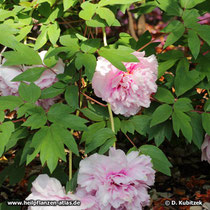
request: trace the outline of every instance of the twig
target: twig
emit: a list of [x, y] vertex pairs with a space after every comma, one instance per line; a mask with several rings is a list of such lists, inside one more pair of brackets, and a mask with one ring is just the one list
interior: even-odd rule
[[44, 67], [48, 69], [52, 72], [57, 75], [57, 74], [54, 70], [43, 64], [42, 63], [43, 67]]
[[104, 107], [107, 107], [107, 105], [101, 103], [91, 97], [87, 95], [81, 91], [79, 92], [83, 95], [88, 99]]
[[124, 133], [124, 134], [126, 137], [130, 142], [133, 146], [137, 148], [133, 141], [130, 139], [128, 135]]
[[11, 121], [14, 123], [21, 122], [21, 121], [25, 122], [27, 120], [25, 118], [21, 118], [21, 119]]
[[153, 40], [152, 40], [137, 50], [138, 53], [140, 51], [149, 45], [150, 44], [159, 39], [160, 39], [160, 37], [164, 36], [162, 35], [159, 36]]
[[69, 21], [59, 22], [57, 21], [58, 24], [64, 24], [71, 23], [69, 24], [74, 23], [83, 22], [85, 20], [71, 20], [73, 21]]

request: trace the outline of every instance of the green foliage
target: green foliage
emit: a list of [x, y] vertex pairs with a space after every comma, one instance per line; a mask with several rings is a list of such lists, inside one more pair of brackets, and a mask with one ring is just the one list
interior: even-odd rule
[[152, 120], [150, 125], [151, 127], [158, 124], [163, 122], [165, 121], [171, 116], [172, 112], [172, 108], [171, 106], [167, 104], [162, 104], [164, 105], [160, 105], [155, 111], [152, 115]]
[[0, 155], [1, 157], [4, 151], [5, 147], [7, 144], [10, 138], [12, 133], [14, 130], [14, 124], [11, 122], [5, 122], [1, 124], [0, 125], [0, 134], [1, 144], [0, 151]]
[[46, 162], [52, 174], [57, 165], [58, 159], [60, 158], [65, 161], [66, 159], [64, 149], [63, 139], [61, 137], [58, 132], [58, 127], [54, 125], [53, 125], [49, 127], [42, 127], [33, 137], [31, 145], [34, 149], [33, 153], [27, 156], [27, 164], [31, 162], [40, 151], [40, 159], [43, 166], [45, 162]]
[[22, 99], [28, 102], [34, 103], [38, 100], [41, 95], [41, 89], [33, 83], [29, 84], [31, 85], [24, 84], [26, 83], [21, 83], [19, 87], [19, 94]]
[[[25, 164], [39, 158], [43, 167], [46, 163], [45, 172], [55, 174], [60, 167], [60, 162], [65, 161], [70, 150], [74, 153], [73, 158], [77, 156], [73, 165], [76, 172], [71, 181], [67, 183], [66, 191], [75, 190], [77, 183], [78, 164], [81, 159], [79, 151], [89, 155], [94, 153], [105, 154], [115, 142], [120, 148], [126, 140], [125, 134], [131, 136], [132, 140], [139, 138], [156, 145], [143, 145], [139, 148], [141, 153], [150, 156], [156, 170], [168, 175], [172, 166], [164, 154], [158, 147], [164, 148], [165, 145], [181, 141], [187, 144], [193, 144], [200, 150], [206, 132], [210, 136], [210, 102], [209, 97], [210, 91], [210, 56], [209, 52], [210, 46], [209, 25], [199, 23], [199, 17], [209, 11], [207, 0], [152, 0], [143, 2], [138, 0], [108, 0], [90, 1], [68, 0], [59, 1], [53, 0], [22, 1], [15, 0], [11, 1], [0, 1], [0, 32], [1, 63], [0, 70], [6, 66], [10, 66], [23, 72], [12, 79], [8, 73], [8, 85], [11, 79], [19, 88], [17, 94], [5, 96], [0, 89], [0, 157], [6, 152], [17, 147], [16, 157], [13, 164], [4, 169], [0, 174], [0, 185], [8, 177], [11, 184], [16, 184], [23, 178], [25, 171]], [[127, 71], [123, 62], [140, 62], [132, 53], [138, 51], [145, 51], [146, 57], [155, 54], [158, 61], [157, 92], [151, 95], [151, 103], [149, 108], [142, 107], [138, 114], [129, 118], [119, 115], [115, 115], [111, 121], [105, 102], [97, 97], [91, 87], [91, 83], [97, 64], [97, 59], [100, 55], [121, 71]], [[162, 22], [164, 22], [163, 30], [154, 35], [147, 31], [136, 38], [128, 32], [124, 34], [126, 27], [131, 31], [131, 23], [126, 24], [119, 15], [119, 11], [123, 12], [123, 18], [128, 16], [127, 10], [134, 13], [133, 17], [136, 21], [141, 15], [152, 12], [157, 7], [161, 10]], [[56, 75], [57, 81], [50, 86], [41, 89], [36, 84], [37, 80], [44, 77], [49, 72], [48, 68], [56, 68], [63, 60], [65, 68], [64, 74]], [[56, 96], [55, 103], [46, 110], [38, 105], [42, 101], [54, 99]], [[41, 58], [38, 53], [47, 49], [45, 57]], [[112, 122], [114, 122], [115, 132], [112, 131]], [[139, 146], [144, 141], [135, 141]], [[7, 117], [13, 112], [12, 117]], [[100, 102], [106, 106], [100, 106]], [[99, 103], [94, 103], [96, 99]]]
[[122, 62], [138, 62], [138, 59], [133, 55], [130, 53], [134, 52], [133, 50], [129, 48], [124, 46], [121, 46], [117, 49], [115, 49], [106, 47], [102, 47], [99, 51], [98, 53], [103, 57], [107, 59], [109, 61], [117, 68], [123, 71], [126, 71], [126, 69]]
[[156, 0], [157, 4], [158, 7], [164, 11], [169, 15], [174, 16], [181, 16], [182, 12], [182, 10], [179, 5], [177, 1], [175, 0]]
[[6, 63], [5, 61], [4, 65], [18, 65], [22, 64], [31, 65], [37, 65], [42, 64], [42, 61], [37, 52], [36, 52], [31, 48], [23, 44], [18, 44], [15, 51], [8, 51], [3, 53], [3, 55], [6, 59]]
[[162, 151], [158, 148], [152, 145], [144, 145], [139, 148], [139, 149], [142, 154], [148, 155], [152, 158], [152, 162], [155, 169], [169, 176], [171, 175], [170, 167], [172, 167], [171, 163], [168, 160]]
[[173, 128], [176, 135], [179, 137], [179, 134], [180, 128], [185, 138], [190, 142], [191, 142], [192, 138], [192, 127], [190, 123], [191, 122], [191, 118], [186, 114], [181, 111], [177, 110], [174, 110], [173, 114], [172, 115]]
[[175, 99], [173, 95], [168, 89], [161, 87], [159, 87], [155, 95], [154, 94], [154, 98], [155, 98], [161, 102], [164, 102], [168, 104], [172, 104], [174, 103], [174, 99]]
[[45, 68], [43, 67], [33, 67], [35, 68], [30, 68], [25, 71], [19, 75], [15, 77], [12, 81], [21, 81], [34, 82], [39, 79], [42, 74], [45, 70]]
[[165, 48], [170, 45], [177, 41], [177, 40], [181, 38], [184, 33], [185, 29], [183, 24], [179, 21], [177, 20], [173, 20], [173, 21], [169, 23], [170, 24], [166, 26], [162, 31], [162, 32], [166, 33], [171, 32], [168, 36], [165, 44], [164, 47]]
[[98, 147], [102, 145], [109, 139], [114, 137], [114, 134], [112, 130], [108, 128], [103, 128], [94, 133], [94, 136], [93, 134], [92, 139], [88, 145], [86, 146], [85, 151], [87, 153], [91, 152], [92, 151]]

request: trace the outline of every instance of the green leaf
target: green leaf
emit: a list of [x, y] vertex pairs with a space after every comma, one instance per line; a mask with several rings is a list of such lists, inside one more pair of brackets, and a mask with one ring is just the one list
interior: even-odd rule
[[80, 10], [79, 17], [85, 20], [91, 20], [93, 15], [94, 15], [94, 14], [96, 10], [97, 6], [96, 4], [92, 4], [92, 3], [85, 1], [87, 2], [83, 2], [81, 5], [81, 6], [83, 9], [81, 12]]
[[102, 122], [98, 122], [93, 124], [87, 127], [89, 128], [87, 130], [83, 132], [80, 144], [83, 142], [86, 142], [86, 144], [89, 144], [92, 140], [94, 134], [99, 130], [105, 127], [105, 121], [100, 121]]
[[12, 133], [14, 130], [14, 124], [11, 122], [5, 122], [1, 124], [0, 125], [0, 141], [1, 139], [0, 144], [0, 155], [1, 157], [4, 152], [5, 147], [7, 144], [10, 138]]
[[60, 103], [58, 104], [54, 104], [50, 109], [48, 112], [48, 120], [55, 123], [59, 123], [61, 125], [66, 128], [69, 128], [77, 130], [86, 130], [87, 128], [85, 124], [86, 122], [87, 124], [87, 120], [84, 119], [72, 114], [68, 114], [72, 112], [72, 108], [66, 105]]
[[47, 36], [47, 31], [48, 33], [47, 28], [45, 25], [42, 29], [40, 34], [37, 39], [35, 43], [34, 49], [37, 50], [44, 46], [46, 43], [48, 39]]
[[139, 62], [139, 60], [133, 55], [131, 53], [135, 52], [130, 48], [123, 46], [119, 46], [119, 48], [117, 49], [113, 49], [106, 47], [102, 47], [99, 51], [98, 53], [103, 57], [105, 58], [112, 63], [115, 67], [119, 69], [119, 70], [126, 71], [126, 69], [123, 63], [121, 62]]
[[96, 52], [99, 48], [100, 46], [100, 39], [90, 39], [83, 41], [81, 45], [81, 50], [86, 53], [92, 53]]
[[[118, 132], [121, 128], [121, 122], [119, 118], [118, 117], [114, 117], [114, 126], [115, 134], [119, 133]], [[110, 118], [107, 122], [107, 127], [111, 129], [112, 128]]]
[[19, 43], [16, 39], [16, 38], [13, 34], [19, 33], [18, 32], [19, 30], [13, 28], [7, 24], [2, 24], [1, 22], [0, 29], [1, 33], [0, 34], [0, 44], [3, 44], [1, 45], [6, 46], [13, 49], [17, 49], [16, 48], [19, 44]]
[[165, 121], [171, 116], [172, 112], [172, 108], [171, 106], [167, 104], [162, 104], [164, 105], [161, 105], [156, 109], [152, 115], [152, 120], [150, 124], [150, 128], [151, 127], [155, 125], [159, 124]]
[[182, 51], [180, 50], [172, 50], [168, 51], [164, 53], [158, 54], [158, 58], [162, 60], [167, 60], [165, 61], [173, 59], [179, 60], [179, 59], [184, 57], [184, 55]]
[[64, 10], [65, 11], [72, 7], [72, 6], [77, 5], [75, 4], [79, 1], [77, 0], [63, 0]]
[[156, 146], [158, 147], [162, 144], [166, 137], [170, 142], [172, 135], [172, 127], [171, 122], [167, 121], [166, 122], [159, 124], [155, 126], [154, 126], [147, 131], [147, 132], [149, 135], [148, 141], [149, 140], [150, 140], [154, 138]]
[[192, 30], [189, 30], [188, 33], [188, 44], [194, 58], [196, 59], [199, 54], [200, 50], [200, 40], [196, 32]]
[[196, 22], [198, 22], [198, 18], [200, 15], [198, 10], [194, 9], [186, 10], [188, 9], [184, 10], [182, 17], [182, 18], [184, 21], [184, 23], [185, 27], [190, 28], [195, 28], [200, 27], [200, 24]]
[[88, 108], [85, 108], [81, 109], [81, 112], [89, 119], [93, 121], [103, 121], [107, 119], [107, 118], [102, 115], [99, 114], [92, 110]]
[[177, 1], [175, 0], [156, 0], [157, 4], [158, 7], [164, 11], [169, 15], [176, 16], [181, 16], [181, 15], [183, 11], [180, 7]]
[[155, 98], [160, 101], [163, 102], [164, 102], [168, 104], [173, 104], [175, 100], [175, 99], [172, 93], [167, 89], [162, 87], [158, 87], [157, 93], [154, 95], [154, 99]]
[[39, 98], [41, 95], [41, 89], [33, 83], [29, 84], [31, 85], [24, 84], [26, 83], [21, 83], [19, 86], [19, 87], [18, 91], [21, 98], [26, 101], [31, 103], [35, 103]]
[[205, 42], [210, 46], [210, 35], [209, 37], [210, 26], [208, 25], [199, 25], [199, 27], [194, 28], [194, 29]]
[[210, 110], [210, 99], [209, 99], [205, 102], [204, 107], [204, 111], [209, 112]]
[[[60, 37], [60, 43], [63, 45], [69, 47], [66, 49], [68, 49], [71, 56], [75, 54], [76, 52], [80, 50], [80, 47], [78, 42], [78, 38], [74, 37], [71, 35], [64, 35]], [[59, 50], [61, 49], [57, 48], [55, 48]], [[64, 47], [65, 50], [64, 53], [66, 50]]]
[[66, 90], [62, 88], [55, 88], [52, 86], [48, 87], [50, 88], [46, 88], [42, 90], [40, 99], [44, 99], [53, 98], [61, 94]]
[[106, 141], [107, 140], [115, 136], [114, 132], [111, 129], [107, 128], [103, 128], [99, 130], [93, 135], [93, 138], [91, 142], [86, 146], [85, 151], [86, 154], [92, 151], [98, 147], [104, 144]]
[[126, 134], [128, 132], [134, 134], [135, 127], [132, 120], [122, 120], [121, 123], [121, 129], [124, 134]]
[[63, 142], [68, 148], [68, 149], [78, 156], [79, 156], [79, 152], [76, 141], [75, 140], [71, 133], [66, 129], [59, 125], [55, 123], [54, 125], [53, 123], [53, 127], [54, 133], [55, 133], [61, 138]]
[[185, 29], [183, 23], [181, 23], [181, 22], [177, 20], [174, 20], [170, 22], [162, 31], [163, 32], [167, 32], [165, 33], [171, 32], [168, 36], [166, 41], [164, 45], [164, 49], [165, 48], [170, 45], [177, 41], [180, 37], [181, 38], [184, 33]]
[[172, 113], [172, 117], [173, 127], [174, 131], [179, 138], [179, 134], [180, 128], [184, 136], [188, 141], [189, 142], [191, 143], [192, 139], [192, 127], [190, 123], [191, 122], [191, 118], [189, 116], [182, 112], [178, 110], [174, 110], [173, 115]]
[[203, 142], [204, 131], [202, 125], [202, 119], [200, 114], [193, 112], [189, 112], [189, 116], [191, 117], [191, 122], [193, 133], [192, 139], [194, 144], [200, 149]]
[[34, 4], [40, 4], [46, 2], [50, 4], [51, 7], [56, 1], [57, 0], [39, 0]]
[[43, 67], [33, 67], [35, 68], [30, 68], [25, 71], [14, 78], [12, 81], [21, 81], [34, 82], [39, 79], [42, 74], [45, 70], [45, 68]]
[[160, 62], [158, 66], [158, 78], [159, 78], [169, 69], [173, 66], [174, 66], [178, 59], [170, 59], [163, 62]]
[[75, 109], [78, 108], [78, 102], [79, 104], [78, 97], [78, 87], [74, 85], [71, 85], [67, 87], [65, 93], [65, 99], [69, 105], [71, 107]]
[[41, 128], [38, 132], [35, 133], [32, 140], [31, 146], [35, 149], [33, 153], [27, 156], [27, 164], [29, 164], [40, 151], [40, 159], [43, 166], [46, 162], [51, 173], [53, 172], [57, 165], [58, 161], [59, 157], [60, 158], [65, 161], [66, 161], [66, 156], [65, 156], [63, 140], [59, 133], [57, 133], [57, 126], [53, 125], [49, 126], [51, 127], [45, 127]]
[[[196, 67], [196, 70], [202, 74], [205, 74], [203, 75], [207, 76], [207, 77], [210, 82], [210, 55], [209, 53], [205, 55], [202, 55], [200, 54], [196, 61], [198, 63]], [[206, 89], [210, 89], [209, 82], [207, 82], [204, 88]]]
[[23, 104], [23, 100], [20, 97], [16, 96], [1, 96], [0, 99], [0, 109], [3, 110], [8, 109], [13, 110], [18, 107], [22, 105]]
[[58, 41], [60, 34], [61, 31], [58, 25], [58, 24], [55, 23], [55, 24], [50, 25], [48, 29], [47, 28], [47, 33], [49, 37], [50, 42], [54, 45], [56, 45], [57, 40]]
[[193, 106], [191, 104], [191, 100], [188, 98], [181, 98], [177, 100], [174, 105], [174, 110], [182, 111], [183, 112], [187, 112], [191, 110], [193, 110]]
[[98, 154], [103, 154], [108, 151], [110, 147], [114, 145], [114, 142], [116, 142], [116, 137], [115, 137], [108, 139], [100, 148], [98, 152]]
[[121, 5], [122, 4], [130, 4], [140, 1], [138, 0], [101, 0], [99, 3], [100, 6], [114, 5], [117, 4]]
[[20, 127], [15, 130], [14, 131], [11, 135], [11, 136], [7, 144], [6, 145], [6, 151], [7, 151], [13, 147], [17, 144], [18, 140], [26, 138], [28, 135], [29, 134], [27, 128], [23, 127]]
[[30, 33], [33, 26], [34, 25], [30, 25], [26, 26], [20, 29], [19, 33], [16, 37], [17, 41], [21, 41]]
[[85, 54], [80, 52], [76, 54], [75, 65], [78, 70], [83, 66], [85, 66], [85, 72], [87, 76], [87, 77], [91, 82], [94, 72], [95, 72], [96, 64], [96, 59], [94, 55], [90, 54]]
[[2, 123], [4, 121], [5, 115], [4, 111], [0, 110], [0, 123]]
[[144, 46], [145, 45], [149, 42], [151, 41], [152, 37], [149, 31], [145, 31], [147, 32], [143, 32], [145, 33], [141, 35], [138, 40], [136, 44], [136, 48], [137, 50]]
[[202, 113], [202, 123], [203, 127], [206, 132], [206, 134], [207, 132], [209, 136], [210, 134], [210, 113]]
[[17, 111], [18, 118], [19, 118], [25, 115], [25, 117], [28, 117], [29, 113], [28, 115], [27, 111], [33, 109], [37, 107], [35, 104], [29, 103], [23, 103], [25, 104], [21, 105]]
[[151, 157], [154, 169], [155, 169], [169, 176], [171, 176], [170, 166], [171, 167], [172, 167], [171, 163], [170, 163], [165, 155], [159, 148], [152, 145], [144, 145], [139, 148], [140, 152]]
[[185, 8], [189, 9], [195, 7], [196, 5], [201, 3], [205, 1], [206, 0], [180, 0], [181, 5], [184, 9]]
[[40, 128], [46, 124], [47, 120], [47, 119], [44, 109], [41, 107], [35, 107], [35, 108], [27, 110], [27, 113], [31, 115], [31, 116], [27, 118], [27, 120], [21, 125], [24, 126], [31, 127], [31, 129], [36, 129]]
[[152, 12], [157, 6], [155, 2], [148, 2], [141, 4], [141, 6], [137, 8], [130, 10], [132, 13], [137, 13], [139, 15], [146, 14]]
[[70, 192], [75, 192], [77, 187], [77, 181], [78, 173], [78, 169], [73, 175], [72, 179], [66, 183], [66, 192], [67, 194], [70, 190]]
[[175, 86], [175, 92], [177, 96], [179, 96], [181, 95], [192, 88], [193, 87], [203, 79], [203, 77], [199, 72], [195, 70], [189, 71], [189, 64], [186, 58], [184, 58], [180, 60], [177, 66], [175, 80], [174, 82]]
[[16, 47], [17, 51], [8, 51], [3, 53], [4, 58], [5, 56], [6, 62], [5, 61], [4, 65], [19, 65], [23, 64], [30, 65], [38, 65], [42, 64], [42, 61], [38, 53], [36, 52], [31, 48], [23, 44], [20, 44]]
[[[95, 15], [91, 20], [87, 20], [86, 23], [87, 26], [92, 27], [104, 27], [108, 26], [108, 25], [105, 20], [100, 18], [99, 15]], [[121, 26], [119, 21], [116, 19], [115, 20], [112, 25], [113, 26]]]
[[100, 7], [96, 10], [96, 14], [98, 14], [100, 18], [105, 19], [108, 25], [111, 26], [115, 21], [115, 16], [113, 12], [109, 9], [104, 7]]
[[135, 116], [131, 119], [135, 127], [135, 130], [142, 135], [146, 135], [146, 131], [148, 130], [151, 118], [150, 116], [144, 115], [139, 115]]

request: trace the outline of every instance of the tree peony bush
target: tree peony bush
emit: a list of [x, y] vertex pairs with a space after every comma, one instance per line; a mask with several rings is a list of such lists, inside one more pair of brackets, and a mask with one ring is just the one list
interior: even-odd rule
[[[1, 0], [0, 5], [0, 93], [0, 161], [8, 160], [8, 165], [4, 164], [0, 166], [0, 189], [8, 189], [16, 194], [16, 189], [24, 189], [23, 199], [58, 200], [79, 199], [82, 203], [81, 207], [30, 206], [29, 209], [60, 209], [111, 210], [142, 209], [149, 204], [155, 177], [155, 171], [159, 172], [156, 176], [163, 174], [169, 176], [178, 174], [176, 151], [187, 149], [179, 158], [190, 157], [186, 165], [192, 160], [190, 167], [195, 167], [194, 156], [205, 161], [199, 164], [209, 167], [210, 105], [209, 94], [210, 68], [209, 9], [207, 0], [192, 1], [186, 0], [151, 0], [147, 1], [131, 0], [99, 0], [95, 1], [63, 0], [9, 1]], [[0, 196], [4, 197], [0, 209], [7, 205], [3, 191]], [[32, 191], [25, 189], [34, 179]], [[13, 193], [15, 199], [22, 198]]]
[[96, 95], [101, 98], [105, 101], [111, 104], [111, 108], [115, 114], [121, 114], [127, 117], [137, 114], [140, 110], [142, 106], [148, 108], [150, 105], [150, 98], [151, 94], [157, 92], [157, 87], [156, 83], [158, 70], [158, 64], [156, 59], [154, 55], [148, 57], [144, 57], [146, 52], [135, 52], [134, 55], [138, 58], [139, 62], [133, 63], [126, 63], [124, 64], [127, 70], [127, 72], [120, 71], [107, 60], [102, 57], [99, 57], [97, 62], [96, 71], [94, 74], [92, 82], [92, 86]]

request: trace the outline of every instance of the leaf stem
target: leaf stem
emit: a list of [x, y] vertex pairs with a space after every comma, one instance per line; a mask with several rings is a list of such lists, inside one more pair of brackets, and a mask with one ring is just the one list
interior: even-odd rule
[[[72, 178], [72, 152], [70, 149], [69, 154], [69, 182]], [[73, 131], [73, 130], [72, 129], [72, 131]]]
[[104, 27], [102, 27], [103, 34], [103, 38], [104, 46], [107, 46], [108, 45], [107, 42], [106, 32]]
[[[110, 118], [111, 126], [112, 131], [115, 133], [114, 121], [113, 114], [111, 108], [111, 106], [108, 102], [108, 109]], [[116, 148], [116, 144], [114, 141], [113, 147]]]

